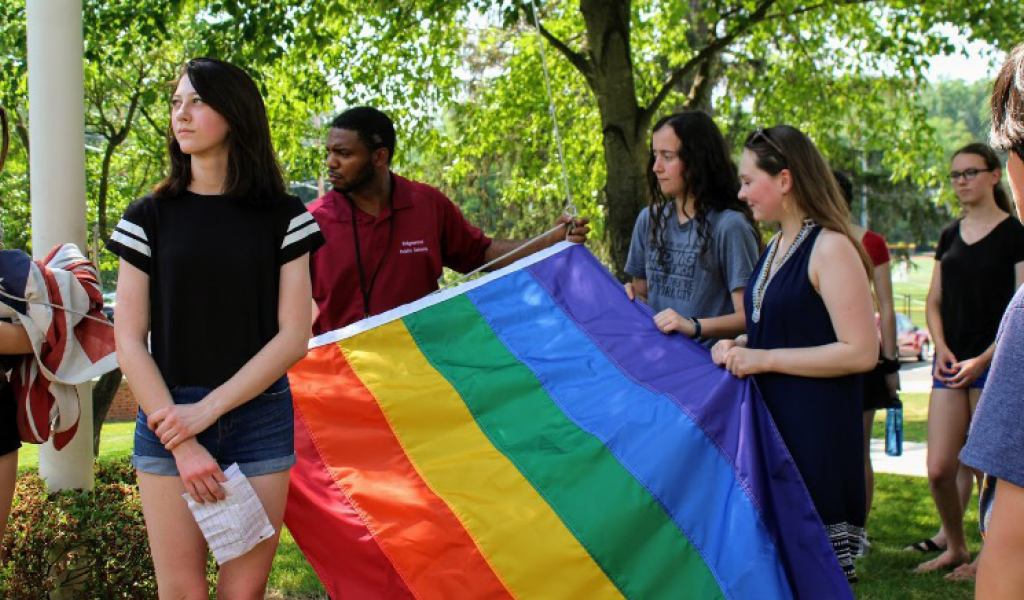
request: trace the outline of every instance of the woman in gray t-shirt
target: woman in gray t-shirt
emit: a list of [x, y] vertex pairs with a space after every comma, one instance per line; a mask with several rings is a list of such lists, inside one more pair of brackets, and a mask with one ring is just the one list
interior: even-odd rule
[[640, 213], [635, 226], [625, 270], [634, 279], [624, 287], [630, 298], [640, 297], [656, 311], [654, 322], [663, 333], [677, 331], [709, 347], [718, 339], [735, 337], [745, 331], [743, 290], [759, 256], [759, 235], [749, 207], [738, 198], [739, 182], [725, 141], [715, 122], [704, 112], [689, 111], [664, 117], [657, 122], [652, 133], [649, 179], [652, 203]]

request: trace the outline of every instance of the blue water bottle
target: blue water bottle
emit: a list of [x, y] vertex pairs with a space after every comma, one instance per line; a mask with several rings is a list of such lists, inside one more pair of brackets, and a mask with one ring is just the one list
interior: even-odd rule
[[886, 445], [885, 450], [887, 455], [892, 456], [902, 456], [903, 426], [903, 412], [902, 403], [898, 398], [893, 400], [887, 410], [885, 441]]

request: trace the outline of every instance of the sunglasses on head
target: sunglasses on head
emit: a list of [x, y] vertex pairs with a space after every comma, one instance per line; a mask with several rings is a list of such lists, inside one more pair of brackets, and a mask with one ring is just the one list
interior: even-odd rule
[[781, 148], [770, 138], [766, 129], [764, 128], [758, 128], [751, 137], [751, 143], [759, 138], [763, 139], [767, 144], [777, 152], [784, 162], [788, 164], [788, 158]]

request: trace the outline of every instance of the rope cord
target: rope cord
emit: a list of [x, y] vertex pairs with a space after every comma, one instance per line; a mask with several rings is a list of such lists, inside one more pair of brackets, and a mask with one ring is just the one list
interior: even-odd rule
[[26, 298], [15, 296], [0, 289], [0, 295], [13, 300], [27, 303], [44, 305], [51, 308], [60, 310], [113, 327], [113, 323], [106, 319], [102, 319], [71, 309], [59, 305], [37, 300], [29, 300]]
[[562, 140], [560, 133], [547, 64], [543, 38], [541, 32], [541, 25], [534, 0], [530, 0], [531, 9], [535, 25], [538, 32], [537, 39], [541, 57], [541, 62], [549, 106], [555, 140], [562, 172], [564, 188], [567, 203], [564, 208], [566, 214], [572, 218], [577, 217], [578, 211], [572, 199]]

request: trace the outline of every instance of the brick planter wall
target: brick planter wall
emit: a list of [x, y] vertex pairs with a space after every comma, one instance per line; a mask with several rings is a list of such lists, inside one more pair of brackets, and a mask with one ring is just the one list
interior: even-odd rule
[[113, 400], [106, 417], [106, 422], [125, 421], [132, 421], [136, 419], [138, 405], [127, 383], [123, 380]]

